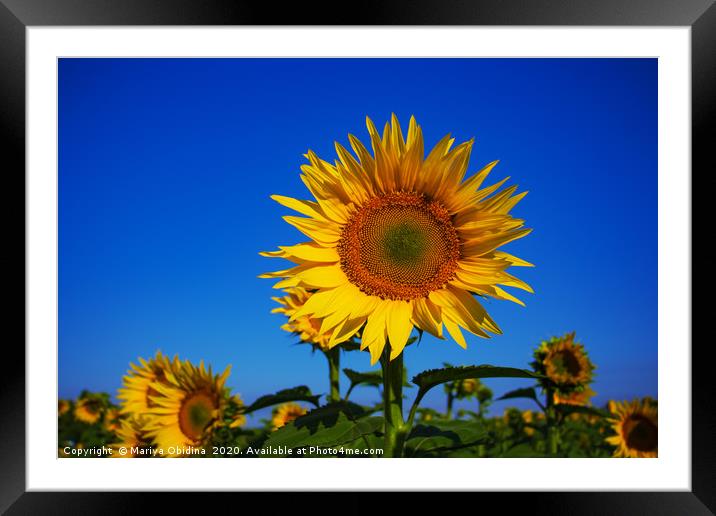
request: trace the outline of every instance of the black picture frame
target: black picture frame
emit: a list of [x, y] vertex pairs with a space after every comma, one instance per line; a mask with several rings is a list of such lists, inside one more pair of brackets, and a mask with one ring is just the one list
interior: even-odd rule
[[[2, 256], [7, 271], [25, 270], [25, 234], [18, 222], [25, 215], [25, 29], [30, 26], [157, 25], [414, 25], [691, 26], [692, 76], [692, 193], [698, 196], [713, 190], [716, 165], [714, 146], [716, 103], [716, 6], [712, 0], [531, 0], [366, 2], [342, 11], [336, 3], [332, 5], [297, 3], [274, 4], [229, 0], [0, 0], [0, 125], [4, 164], [6, 242], [14, 242], [22, 252]], [[692, 359], [692, 491], [686, 492], [473, 493], [466, 495], [497, 503], [509, 502], [510, 511], [522, 509], [545, 514], [714, 514], [716, 510], [716, 403], [713, 396], [713, 369], [709, 360], [710, 339], [691, 339]], [[4, 346], [4, 369], [0, 377], [0, 509], [10, 514], [134, 514], [146, 507], [148, 493], [25, 492], [25, 354], [17, 339], [8, 339]], [[25, 339], [25, 290], [18, 298], [7, 296], [6, 320], [16, 327], [23, 323], [19, 338]], [[370, 494], [351, 493], [340, 496], [340, 512], [364, 512], [374, 507]], [[186, 505], [186, 495], [177, 493], [152, 493], [168, 512]], [[697, 209], [692, 200], [693, 223], [709, 220], [707, 214]], [[699, 277], [699, 290], [706, 291], [714, 279]], [[305, 494], [293, 494], [292, 506], [304, 504]], [[233, 494], [211, 493], [218, 504]], [[694, 300], [681, 300], [696, 309], [701, 308]], [[694, 238], [691, 253], [697, 245], [706, 246]], [[692, 329], [698, 327], [692, 310]], [[20, 203], [7, 202], [21, 197]], [[411, 500], [421, 502], [420, 494]], [[5, 277], [20, 277], [14, 272]], [[325, 507], [337, 507], [328, 501]]]

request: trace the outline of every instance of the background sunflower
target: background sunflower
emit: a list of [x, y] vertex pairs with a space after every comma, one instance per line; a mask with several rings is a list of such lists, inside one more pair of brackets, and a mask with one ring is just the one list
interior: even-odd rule
[[654, 458], [658, 456], [658, 407], [656, 402], [648, 397], [640, 400], [636, 399], [631, 402], [615, 402], [614, 407], [614, 414], [617, 418], [612, 427], [616, 435], [608, 437], [606, 441], [616, 447], [614, 457], [643, 458]]

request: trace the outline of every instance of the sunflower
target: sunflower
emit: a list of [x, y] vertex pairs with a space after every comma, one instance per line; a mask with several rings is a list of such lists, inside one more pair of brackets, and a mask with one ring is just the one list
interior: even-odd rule
[[545, 418], [543, 412], [538, 412], [536, 413], [531, 410], [524, 410], [522, 413], [522, 418], [524, 425], [524, 433], [529, 437], [533, 436], [535, 432], [535, 427], [539, 422], [543, 422]]
[[121, 414], [138, 415], [146, 414], [154, 404], [150, 398], [158, 393], [152, 385], [156, 382], [166, 382], [167, 374], [172, 375], [172, 362], [158, 350], [155, 357], [148, 360], [139, 357], [139, 365], [130, 362], [130, 369], [123, 379], [123, 387], [119, 389], [117, 398], [122, 400], [121, 409]]
[[582, 344], [574, 343], [575, 333], [571, 332], [561, 337], [542, 342], [535, 352], [536, 361], [532, 363], [537, 372], [546, 376], [554, 384], [566, 392], [576, 387], [583, 386], [591, 382], [593, 378], [594, 365], [590, 360]]
[[[115, 451], [111, 457], [122, 458], [130, 458], [150, 455], [147, 453], [142, 454], [142, 450], [146, 451], [150, 450], [152, 446], [151, 440], [146, 434], [145, 428], [148, 421], [146, 417], [141, 416], [137, 416], [120, 420], [116, 433], [118, 441], [109, 446]], [[124, 448], [125, 454], [119, 453], [120, 448]]]
[[554, 393], [554, 404], [558, 406], [560, 404], [578, 406], [586, 406], [591, 405], [591, 398], [597, 394], [592, 389], [586, 386], [581, 390], [574, 390], [568, 394], [562, 393], [557, 390]]
[[58, 400], [58, 416], [61, 416], [69, 412], [71, 405], [70, 401], [62, 399]]
[[92, 395], [88, 395], [79, 399], [78, 399], [75, 405], [74, 416], [77, 420], [85, 423], [92, 424], [96, 423], [100, 418], [104, 409], [104, 405], [101, 399]]
[[475, 395], [480, 387], [480, 383], [478, 379], [468, 378], [457, 382], [457, 397], [460, 399], [468, 397]]
[[322, 320], [320, 319], [304, 315], [292, 318], [305, 304], [311, 296], [311, 293], [300, 287], [292, 287], [285, 290], [287, 295], [283, 297], [273, 297], [272, 299], [282, 306], [273, 309], [271, 313], [282, 313], [289, 317], [289, 321], [280, 328], [291, 333], [297, 334], [303, 342], [311, 343], [325, 352], [331, 348], [331, 338], [337, 335], [331, 330], [321, 333]]
[[261, 255], [286, 258], [296, 266], [260, 276], [281, 279], [274, 288], [300, 287], [316, 292], [290, 319], [308, 315], [323, 320], [321, 331], [333, 330], [330, 347], [346, 341], [362, 328], [361, 349], [368, 349], [375, 364], [389, 341], [390, 360], [400, 355], [414, 327], [443, 339], [443, 324], [457, 344], [467, 347], [461, 328], [484, 338], [502, 331], [472, 294], [523, 303], [501, 288], [507, 286], [533, 291], [528, 285], [505, 271], [511, 266], [532, 266], [523, 260], [496, 249], [531, 232], [508, 213], [527, 192], [515, 195], [516, 186], [500, 190], [506, 179], [486, 188], [480, 187], [497, 162], [492, 162], [463, 182], [473, 143], [472, 139], [451, 149], [454, 140], [447, 134], [425, 158], [422, 130], [411, 117], [406, 139], [394, 114], [390, 124], [386, 123], [382, 138], [371, 120], [367, 119], [373, 154], [353, 135], [348, 137], [357, 158], [336, 142], [337, 160], [333, 166], [309, 150], [301, 178], [315, 199], [304, 201], [274, 194], [273, 200], [307, 217], [287, 216], [283, 218], [307, 236], [310, 240]]
[[165, 381], [155, 381], [150, 385], [158, 394], [149, 396], [152, 405], [149, 411], [149, 420], [146, 427], [147, 435], [167, 454], [172, 455], [167, 450], [173, 447], [200, 447], [206, 444], [213, 430], [222, 424], [223, 413], [228, 401], [225, 384], [230, 371], [230, 365], [221, 375], [213, 375], [211, 368], [205, 369], [203, 360], [197, 368], [188, 361], [182, 362], [175, 358], [172, 367], [172, 374], [165, 374]]
[[119, 429], [120, 425], [120, 416], [119, 411], [115, 408], [110, 408], [105, 412], [103, 420], [103, 425], [105, 429], [109, 432], [114, 432]]
[[273, 410], [272, 417], [272, 422], [273, 430], [277, 430], [290, 422], [307, 413], [307, 409], [295, 403], [284, 403]]
[[607, 442], [617, 447], [614, 453], [614, 457], [649, 458], [656, 458], [658, 453], [658, 406], [652, 399], [647, 398], [640, 400], [634, 400], [630, 402], [615, 403], [615, 414], [618, 418], [612, 425], [616, 435], [606, 438]]

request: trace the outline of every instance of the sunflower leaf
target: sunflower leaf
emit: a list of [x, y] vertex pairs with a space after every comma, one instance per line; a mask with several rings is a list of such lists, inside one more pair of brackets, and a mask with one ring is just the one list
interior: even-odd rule
[[382, 385], [383, 381], [381, 371], [358, 372], [348, 368], [344, 368], [343, 371], [350, 381], [352, 386], [361, 385], [361, 384], [378, 387]]
[[381, 430], [384, 423], [382, 417], [360, 417], [364, 412], [360, 406], [352, 403], [344, 402], [339, 402], [318, 408], [300, 417], [271, 434], [264, 444], [264, 448], [276, 448], [293, 449], [312, 446], [331, 447], [353, 442], [356, 447], [360, 444], [357, 440]]
[[538, 401], [536, 391], [534, 387], [527, 388], [522, 388], [513, 390], [508, 392], [494, 401], [509, 399], [520, 398], [526, 398]]
[[476, 444], [486, 439], [488, 434], [484, 427], [476, 421], [448, 420], [444, 421], [432, 421], [428, 423], [421, 423], [415, 426], [408, 436], [405, 445], [411, 455], [421, 454], [431, 452], [452, 450]]
[[[383, 383], [382, 370], [363, 372], [358, 372], [344, 367], [343, 371], [350, 381], [350, 385], [349, 390], [350, 390], [359, 385], [365, 385], [377, 387], [381, 387]], [[407, 381], [407, 371], [404, 369], [404, 376], [403, 387], [412, 388], [414, 387]]]
[[475, 378], [540, 378], [541, 376], [528, 370], [508, 367], [501, 367], [489, 365], [480, 365], [478, 366], [446, 367], [441, 369], [434, 369], [425, 371], [412, 378], [412, 382], [418, 386], [423, 394], [435, 386], [445, 382]]
[[522, 458], [545, 457], [544, 453], [540, 453], [527, 443], [517, 443], [506, 451], [498, 455], [499, 457], [506, 458]]
[[320, 395], [313, 395], [308, 387], [304, 386], [300, 386], [282, 390], [274, 394], [266, 395], [260, 397], [251, 404], [243, 408], [240, 413], [247, 414], [266, 407], [288, 402], [303, 401], [311, 403], [316, 406], [319, 406], [319, 401]]

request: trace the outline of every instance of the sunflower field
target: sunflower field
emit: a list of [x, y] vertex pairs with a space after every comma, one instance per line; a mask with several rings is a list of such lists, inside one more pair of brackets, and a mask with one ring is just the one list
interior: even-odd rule
[[[409, 375], [403, 350], [419, 342], [425, 332], [439, 339], [450, 338], [465, 349], [464, 331], [486, 339], [503, 332], [479, 301], [488, 298], [525, 304], [503, 287], [534, 293], [531, 287], [507, 270], [533, 265], [499, 248], [531, 233], [510, 211], [526, 194], [502, 181], [488, 186], [484, 184], [496, 161], [466, 178], [473, 140], [456, 145], [448, 134], [426, 154], [421, 127], [411, 118], [405, 136], [395, 115], [380, 132], [368, 118], [369, 148], [349, 134], [351, 152], [336, 142], [337, 159], [332, 165], [308, 150], [300, 178], [312, 196], [308, 201], [274, 194], [273, 200], [301, 215], [283, 217], [307, 238], [261, 255], [288, 261], [289, 267], [260, 276], [276, 281], [275, 312], [283, 318], [280, 328], [298, 338], [326, 360], [328, 372], [325, 395], [298, 385], [245, 402], [225, 385], [231, 368], [218, 373], [202, 362], [198, 364], [160, 353], [131, 364], [114, 403], [109, 393], [82, 392], [77, 399], [58, 402], [59, 457], [293, 457], [656, 457], [658, 446], [657, 401], [647, 398], [592, 406], [595, 365], [573, 331], [537, 344], [531, 362], [520, 368], [491, 365], [450, 365]], [[380, 364], [380, 370], [362, 372], [340, 367], [342, 353], [364, 353], [369, 365]], [[521, 378], [527, 386], [495, 396], [488, 383], [492, 378]], [[436, 388], [445, 392], [444, 411], [421, 406], [426, 394]], [[356, 388], [374, 390], [374, 404], [357, 404], [349, 398]], [[259, 426], [248, 427], [247, 416], [261, 410], [272, 412]], [[515, 399], [530, 399], [534, 409], [520, 410], [509, 405]], [[455, 400], [469, 401], [473, 409], [455, 410]]]

